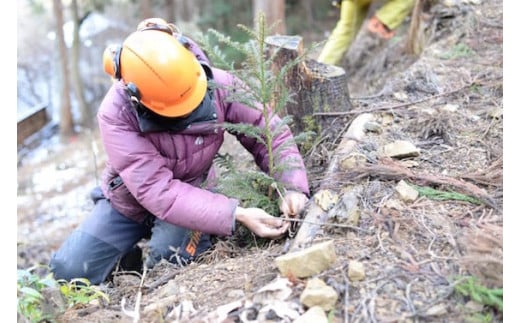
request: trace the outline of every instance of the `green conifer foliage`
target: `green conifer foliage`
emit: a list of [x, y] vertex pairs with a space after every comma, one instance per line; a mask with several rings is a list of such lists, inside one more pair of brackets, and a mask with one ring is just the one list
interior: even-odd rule
[[[304, 55], [295, 59], [276, 72], [273, 71], [273, 59], [277, 53], [277, 49], [272, 49], [269, 55], [266, 46], [265, 39], [269, 29], [265, 26], [265, 19], [263, 15], [258, 15], [256, 30], [241, 25], [237, 25], [249, 35], [250, 39], [245, 42], [234, 41], [228, 36], [210, 28], [204, 35], [197, 35], [197, 39], [211, 60], [214, 66], [226, 70], [241, 80], [228, 89], [229, 101], [238, 102], [255, 109], [260, 109], [263, 115], [264, 127], [260, 128], [245, 124], [236, 124], [226, 123], [222, 125], [229, 133], [245, 135], [252, 138], [265, 145], [268, 156], [268, 174], [262, 172], [258, 169], [238, 170], [234, 165], [231, 155], [218, 155], [215, 162], [223, 171], [217, 189], [221, 193], [239, 199], [243, 207], [260, 207], [275, 216], [279, 215], [278, 203], [280, 194], [284, 192], [286, 188], [275, 179], [280, 172], [295, 167], [290, 160], [285, 159], [280, 163], [275, 162], [282, 160], [279, 155], [287, 146], [296, 143], [290, 140], [277, 147], [273, 147], [273, 138], [289, 127], [292, 120], [291, 116], [284, 116], [279, 123], [272, 122], [273, 114], [280, 114], [291, 99], [291, 95], [284, 82], [287, 73], [302, 60]], [[221, 45], [232, 49], [238, 53], [232, 57], [244, 57], [239, 66], [234, 62], [230, 62], [221, 49]], [[306, 136], [297, 136], [297, 140]], [[209, 86], [217, 86], [215, 83]]]

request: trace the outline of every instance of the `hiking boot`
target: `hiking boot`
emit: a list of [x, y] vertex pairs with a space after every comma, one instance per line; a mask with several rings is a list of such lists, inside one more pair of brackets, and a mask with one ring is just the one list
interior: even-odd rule
[[369, 20], [368, 25], [368, 30], [372, 33], [383, 39], [389, 39], [395, 36], [395, 31], [391, 30], [384, 24], [375, 16], [374, 16]]

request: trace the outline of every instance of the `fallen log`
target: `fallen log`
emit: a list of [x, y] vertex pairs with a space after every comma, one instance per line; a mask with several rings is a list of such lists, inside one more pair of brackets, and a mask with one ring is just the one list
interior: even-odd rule
[[[339, 167], [339, 163], [346, 157], [353, 152], [357, 144], [362, 141], [366, 131], [366, 125], [374, 119], [373, 114], [361, 114], [353, 120], [347, 131], [343, 135], [341, 140], [335, 151], [334, 155], [330, 163], [322, 183], [327, 183], [333, 181]], [[319, 195], [320, 190], [309, 200], [309, 204], [303, 216], [303, 221], [295, 237], [292, 241], [289, 251], [293, 251], [304, 247], [311, 242], [315, 238], [321, 227], [328, 219], [328, 213], [316, 201], [315, 196]], [[356, 188], [349, 193], [344, 193], [351, 196], [345, 197], [354, 202], [350, 204], [357, 204]]]

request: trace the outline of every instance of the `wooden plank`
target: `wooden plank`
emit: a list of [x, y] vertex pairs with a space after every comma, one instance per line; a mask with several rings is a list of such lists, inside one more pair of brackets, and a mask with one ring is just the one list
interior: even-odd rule
[[48, 116], [46, 107], [42, 107], [33, 113], [18, 121], [17, 126], [17, 145], [19, 146], [23, 145], [26, 139], [40, 130], [50, 121]]

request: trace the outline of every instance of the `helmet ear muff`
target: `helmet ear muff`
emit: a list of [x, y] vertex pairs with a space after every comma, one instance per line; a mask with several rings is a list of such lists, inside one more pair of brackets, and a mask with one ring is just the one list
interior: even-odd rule
[[112, 77], [118, 79], [116, 80], [121, 80], [120, 59], [122, 47], [121, 45], [109, 45], [103, 53], [103, 67], [104, 71]]
[[114, 77], [118, 80], [122, 79], [121, 78], [120, 58], [121, 57], [122, 45], [121, 47], [120, 45], [116, 47], [113, 57], [114, 75]]

